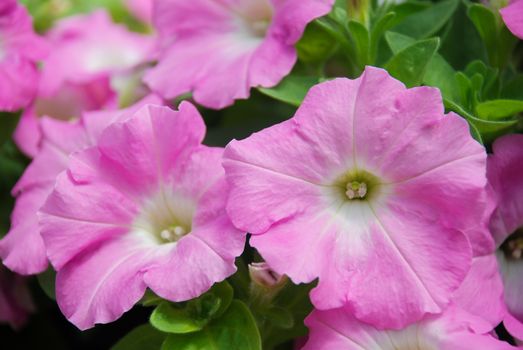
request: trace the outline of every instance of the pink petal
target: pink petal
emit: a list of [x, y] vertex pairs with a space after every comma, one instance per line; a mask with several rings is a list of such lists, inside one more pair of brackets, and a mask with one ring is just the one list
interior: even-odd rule
[[511, 1], [510, 5], [500, 10], [501, 15], [506, 25], [513, 34], [521, 39], [523, 36], [523, 2], [515, 0], [516, 1]]
[[351, 350], [374, 349], [429, 349], [452, 350], [466, 350], [473, 349], [492, 350], [515, 349], [507, 343], [498, 340], [487, 334], [476, 334], [470, 331], [470, 325], [482, 323], [477, 318], [453, 307], [440, 316], [429, 317], [398, 331], [388, 330], [381, 330], [370, 325], [360, 322], [343, 309], [324, 311], [315, 311], [304, 320], [310, 331], [308, 341], [303, 350], [333, 350], [344, 349]]
[[56, 294], [59, 307], [66, 317], [82, 331], [98, 323], [106, 323], [114, 321], [131, 308], [144, 294], [146, 286], [142, 279], [143, 270], [149, 263], [151, 250], [139, 240], [124, 237], [107, 241], [98, 247], [86, 250], [58, 271], [56, 281]]

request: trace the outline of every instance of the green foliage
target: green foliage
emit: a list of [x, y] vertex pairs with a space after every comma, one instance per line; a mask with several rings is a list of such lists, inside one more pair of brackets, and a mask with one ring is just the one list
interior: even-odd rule
[[48, 267], [47, 270], [37, 275], [37, 279], [39, 284], [41, 288], [48, 297], [53, 300], [56, 300], [55, 287], [56, 273], [52, 267]]
[[112, 350], [159, 350], [166, 337], [166, 334], [159, 331], [154, 328], [149, 324], [145, 324], [137, 327], [129, 333], [110, 349]]
[[185, 303], [172, 303], [165, 301], [160, 303], [152, 313], [150, 319], [151, 324], [158, 330], [169, 333], [181, 334], [195, 332], [203, 329], [212, 319], [217, 318], [224, 314], [231, 303], [233, 298], [233, 289], [226, 281], [215, 285], [208, 292], [196, 299], [191, 300]]
[[310, 88], [311, 87], [320, 81], [317, 77], [289, 75], [281, 81], [278, 85], [273, 88], [259, 88], [258, 90], [262, 93], [283, 102], [285, 102], [295, 106], [299, 106]]
[[416, 39], [421, 39], [430, 37], [436, 34], [449, 20], [457, 9], [460, 0], [444, 0], [427, 7], [420, 11], [417, 11], [408, 16], [401, 22], [392, 29], [395, 31], [407, 35]]
[[162, 350], [261, 350], [261, 338], [255, 321], [251, 313], [245, 304], [238, 300], [234, 300], [226, 312], [219, 318], [214, 320], [199, 332], [184, 334], [170, 334], [161, 347]]
[[422, 83], [429, 64], [433, 58], [439, 46], [439, 39], [436, 38], [421, 40], [403, 49], [393, 56], [384, 68], [388, 70], [391, 75], [405, 83], [409, 87], [420, 85]]

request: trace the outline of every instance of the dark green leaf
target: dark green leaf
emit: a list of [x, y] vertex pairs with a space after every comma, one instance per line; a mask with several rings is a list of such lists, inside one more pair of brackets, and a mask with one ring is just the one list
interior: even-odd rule
[[274, 88], [259, 88], [258, 90], [262, 93], [280, 101], [288, 103], [295, 106], [299, 106], [310, 88], [319, 82], [318, 77], [300, 76], [296, 76], [290, 75], [285, 78]]
[[159, 350], [167, 335], [155, 329], [149, 324], [145, 324], [137, 327], [129, 333], [111, 348], [111, 350]]
[[55, 293], [55, 287], [56, 273], [52, 267], [48, 267], [47, 270], [37, 276], [37, 279], [40, 286], [45, 293], [48, 297], [54, 300], [56, 300]]
[[476, 106], [476, 110], [477, 114], [480, 119], [489, 120], [496, 120], [501, 119], [515, 115], [515, 114], [523, 112], [523, 101], [515, 100], [493, 100], [489, 101], [483, 102]]
[[227, 281], [223, 281], [223, 282], [215, 284], [210, 291], [214, 296], [220, 299], [219, 308], [212, 315], [213, 318], [219, 318], [228, 308], [233, 300], [234, 294], [233, 288], [231, 286]]
[[254, 319], [248, 308], [240, 301], [234, 300], [227, 311], [222, 317], [211, 322], [202, 330], [196, 333], [182, 334], [170, 334], [161, 347], [162, 350], [262, 350], [260, 335]]
[[392, 57], [390, 61], [385, 66], [391, 75], [405, 83], [409, 87], [420, 85], [423, 81], [428, 65], [434, 56], [439, 46], [439, 38], [421, 40], [402, 50]]
[[409, 16], [402, 22], [393, 29], [396, 31], [417, 39], [427, 38], [437, 33], [448, 21], [456, 10], [460, 0], [446, 0], [437, 3], [421, 11], [415, 13]]

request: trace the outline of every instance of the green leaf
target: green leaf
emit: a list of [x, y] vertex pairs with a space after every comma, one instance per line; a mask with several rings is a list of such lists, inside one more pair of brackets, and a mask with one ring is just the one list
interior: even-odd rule
[[437, 3], [421, 11], [415, 13], [409, 16], [402, 22], [394, 28], [394, 30], [403, 34], [408, 35], [414, 38], [419, 39], [427, 38], [437, 33], [449, 20], [457, 9], [460, 0], [446, 0]]
[[151, 324], [157, 329], [164, 332], [179, 334], [194, 332], [201, 330], [211, 319], [220, 317], [229, 307], [233, 299], [233, 289], [226, 281], [216, 284], [206, 293], [198, 298], [184, 303], [172, 303], [167, 301], [161, 302], [151, 315], [150, 320]]
[[409, 87], [420, 85], [423, 81], [428, 65], [437, 51], [439, 44], [439, 39], [436, 38], [419, 41], [402, 50], [392, 57], [390, 61], [385, 66], [391, 75], [405, 83]]
[[219, 307], [212, 315], [213, 318], [219, 318], [229, 307], [233, 299], [234, 295], [234, 291], [230, 284], [226, 281], [215, 284], [210, 291], [214, 296], [220, 299]]
[[291, 329], [294, 325], [294, 320], [292, 314], [284, 307], [275, 306], [268, 309], [264, 314], [268, 321], [275, 325], [276, 327], [284, 329]]
[[304, 62], [309, 63], [314, 63], [323, 62], [331, 56], [336, 51], [338, 44], [336, 40], [325, 28], [314, 21], [307, 26], [303, 35], [296, 45], [299, 59]]
[[251, 313], [244, 303], [234, 299], [227, 311], [221, 318], [217, 319], [210, 323], [201, 331], [195, 333], [183, 334], [170, 334], [162, 345], [162, 350], [262, 350], [260, 335], [255, 321]]
[[56, 273], [52, 267], [48, 267], [46, 271], [37, 275], [37, 279], [40, 286], [45, 293], [48, 297], [54, 300], [56, 300], [55, 291], [55, 287]]
[[145, 324], [137, 327], [125, 336], [112, 347], [111, 350], [159, 350], [167, 335], [155, 329], [149, 324]]
[[491, 9], [483, 5], [477, 4], [473, 4], [468, 8], [467, 14], [475, 26], [484, 42], [489, 52], [494, 51], [497, 45], [496, 43], [498, 34], [498, 25], [496, 15]]
[[439, 52], [455, 69], [464, 69], [468, 63], [476, 59], [487, 60], [487, 56], [485, 47], [474, 25], [466, 13], [467, 11], [465, 4], [461, 3], [456, 12], [449, 22], [445, 31], [441, 37], [442, 43]]
[[476, 130], [481, 136], [482, 140], [486, 143], [493, 141], [497, 137], [504, 134], [510, 132], [514, 128], [518, 121], [517, 120], [501, 121], [495, 121], [483, 120], [478, 118], [467, 111], [463, 107], [456, 103], [447, 99], [444, 99], [444, 103], [446, 108], [451, 111], [455, 112], [465, 118]]
[[476, 110], [477, 114], [480, 119], [489, 120], [497, 120], [513, 116], [518, 113], [523, 112], [523, 101], [515, 100], [492, 100], [490, 101], [482, 102], [476, 106]]
[[285, 78], [276, 86], [272, 88], [257, 88], [260, 92], [275, 99], [295, 106], [299, 106], [310, 88], [319, 82], [318, 77], [300, 76], [296, 76], [290, 75]]
[[195, 332], [201, 330], [207, 322], [207, 320], [197, 319], [190, 313], [188, 309], [175, 306], [169, 302], [165, 301], [156, 308], [151, 315], [150, 322], [156, 329], [168, 333], [186, 333]]
[[18, 122], [20, 114], [18, 113], [14, 113], [0, 112], [0, 147], [4, 145], [8, 141], [11, 139], [14, 130]]
[[359, 22], [352, 20], [348, 21], [348, 29], [356, 50], [356, 60], [358, 65], [360, 69], [364, 69], [365, 65], [371, 64], [370, 59], [370, 35], [367, 29], [364, 25]]
[[[456, 72], [452, 67], [438, 52], [434, 55], [428, 64], [423, 81], [425, 85], [433, 86], [439, 88], [444, 98], [455, 99], [459, 97], [459, 92], [456, 85], [455, 76]], [[388, 44], [394, 54], [398, 53], [402, 50], [415, 43], [416, 40], [402, 34], [393, 32], [387, 32], [385, 36]]]
[[374, 65], [377, 58], [378, 48], [383, 35], [387, 30], [393, 26], [393, 22], [397, 15], [395, 12], [389, 12], [378, 20], [372, 28], [370, 36], [370, 62]]

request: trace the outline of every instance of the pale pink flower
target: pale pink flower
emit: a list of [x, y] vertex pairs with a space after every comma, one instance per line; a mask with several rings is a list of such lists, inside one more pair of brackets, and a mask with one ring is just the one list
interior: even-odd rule
[[235, 99], [248, 98], [251, 88], [257, 86], [270, 87], [274, 86], [290, 72], [297, 59], [297, 55], [294, 45], [300, 38], [307, 24], [313, 20], [328, 13], [333, 5], [334, 0], [245, 0], [233, 1], [211, 0], [155, 0], [154, 5], [153, 23], [158, 31], [160, 45], [163, 50], [158, 65], [145, 76], [146, 83], [155, 91], [167, 98], [175, 97], [192, 91], [195, 101], [205, 106], [218, 109], [233, 104]]
[[0, 264], [0, 323], [7, 323], [14, 329], [19, 329], [26, 323], [29, 315], [34, 309], [33, 302], [26, 284], [26, 279], [21, 276], [12, 273], [6, 269]]
[[137, 18], [146, 23], [150, 23], [152, 20], [153, 4], [153, 0], [126, 0], [125, 2], [130, 12]]
[[517, 338], [523, 341], [523, 211], [523, 135], [509, 135], [496, 140], [493, 146], [493, 153], [488, 160], [488, 176], [489, 182], [498, 198], [498, 206], [491, 219], [491, 231], [499, 247], [496, 255], [499, 263], [504, 284], [505, 301], [508, 311], [505, 316], [504, 323], [509, 332]]
[[481, 319], [467, 313], [459, 308], [450, 306], [443, 314], [427, 316], [423, 319], [400, 330], [382, 330], [357, 320], [345, 310], [339, 309], [324, 311], [315, 310], [306, 318], [305, 323], [310, 330], [309, 339], [303, 350], [394, 350], [398, 349], [421, 350], [468, 350], [472, 349], [491, 350], [508, 350], [516, 348], [489, 335], [491, 328]]
[[37, 213], [44, 203], [54, 186], [56, 177], [68, 167], [69, 154], [95, 145], [99, 136], [106, 126], [116, 121], [124, 120], [130, 117], [136, 110], [149, 103], [161, 104], [161, 100], [152, 94], [127, 109], [116, 111], [103, 111], [84, 113], [83, 119], [71, 122], [62, 121], [44, 117], [38, 120], [38, 127], [41, 132], [42, 137], [40, 149], [11, 192], [16, 198], [15, 208], [11, 216], [11, 227], [9, 232], [0, 242], [0, 257], [5, 265], [10, 269], [24, 275], [39, 273], [45, 270], [48, 265], [44, 244], [39, 232]]
[[33, 156], [37, 153], [41, 136], [38, 127], [38, 118], [44, 116], [55, 119], [68, 120], [79, 118], [83, 111], [96, 110], [104, 108], [116, 109], [118, 105], [118, 91], [115, 87], [115, 79], [131, 74], [152, 58], [154, 53], [154, 41], [152, 37], [131, 32], [121, 25], [113, 23], [108, 14], [101, 10], [91, 14], [69, 17], [58, 22], [54, 28], [47, 34], [47, 38], [53, 49], [43, 64], [42, 73], [35, 102], [24, 113], [14, 135], [15, 140], [20, 148], [29, 156]]
[[110, 125], [102, 133], [96, 146], [71, 156], [69, 168], [58, 177], [54, 190], [41, 210], [41, 228], [49, 259], [57, 271], [56, 290], [58, 304], [67, 318], [82, 330], [91, 327], [96, 323], [112, 322], [134, 305], [143, 295], [147, 286], [163, 298], [174, 301], [184, 301], [198, 296], [211, 287], [213, 283], [223, 280], [236, 270], [234, 260], [243, 250], [245, 235], [233, 227], [224, 211], [227, 188], [221, 163], [223, 149], [201, 146], [205, 131], [203, 120], [194, 106], [184, 101], [177, 113], [166, 107], [147, 105], [134, 114], [130, 119]]
[[310, 282], [319, 277], [318, 286], [310, 293], [313, 302], [318, 309], [337, 308], [347, 303], [357, 318], [380, 327], [400, 328], [423, 317], [426, 313], [439, 313], [446, 307], [452, 294], [463, 281], [471, 262], [470, 238], [475, 256], [492, 250], [492, 242], [484, 218], [487, 205], [486, 186], [486, 154], [484, 148], [471, 137], [465, 120], [454, 114], [445, 115], [440, 92], [427, 86], [409, 89], [380, 69], [368, 67], [360, 78], [353, 80], [342, 78], [320, 84], [312, 88], [293, 118], [257, 133], [242, 141], [233, 141], [226, 147], [224, 165], [231, 190], [226, 209], [236, 227], [254, 234], [250, 241], [275, 271], [288, 275], [295, 283]]
[[508, 6], [501, 9], [500, 12], [504, 22], [508, 28], [513, 34], [523, 40], [523, 0], [512, 0]]
[[36, 62], [44, 58], [48, 52], [48, 48], [41, 37], [35, 34], [32, 25], [32, 20], [29, 14], [25, 8], [14, 1], [9, 1], [3, 0], [0, 6], [0, 111], [14, 111], [26, 107], [35, 96], [38, 79], [38, 74]]

